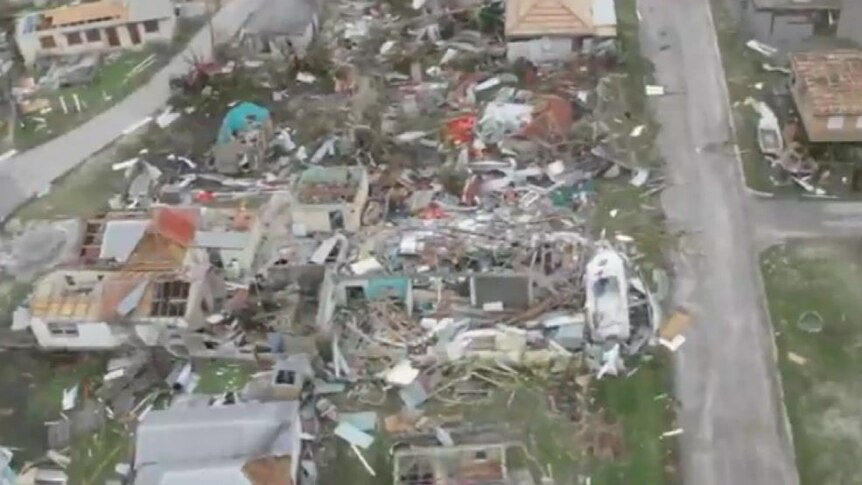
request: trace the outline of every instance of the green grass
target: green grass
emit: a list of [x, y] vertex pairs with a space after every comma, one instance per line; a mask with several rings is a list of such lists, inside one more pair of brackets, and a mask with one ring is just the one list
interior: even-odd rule
[[14, 213], [14, 217], [24, 220], [61, 218], [66, 217], [90, 217], [100, 211], [108, 208], [108, 202], [111, 197], [123, 191], [127, 182], [122, 171], [113, 171], [110, 165], [119, 160], [116, 156], [119, 152], [113, 149], [108, 149], [87, 160], [81, 165], [56, 181], [52, 184], [51, 191], [43, 197], [27, 202]]
[[[760, 257], [768, 300], [779, 351], [779, 363], [788, 414], [791, 422], [798, 466], [802, 484], [860, 484], [859, 465], [862, 458], [862, 387], [858, 378], [862, 370], [862, 326], [858, 318], [862, 309], [862, 243], [855, 241], [812, 241], [791, 243], [771, 248]], [[824, 318], [824, 328], [818, 333], [809, 333], [797, 327], [799, 316], [808, 311], [817, 311]], [[789, 352], [806, 360], [804, 364], [791, 361]]]
[[[36, 112], [20, 117], [14, 133], [15, 147], [19, 150], [29, 149], [61, 135], [111, 107], [143, 85], [176, 54], [181, 51], [204, 24], [202, 19], [181, 19], [177, 26], [177, 32], [171, 45], [153, 45], [141, 51], [126, 51], [113, 61], [104, 63], [98, 70], [96, 77], [91, 84], [66, 88], [34, 95], [32, 99], [45, 98], [51, 103], [51, 112], [44, 114]], [[155, 55], [155, 61], [131, 77], [129, 72], [151, 55]], [[82, 111], [77, 113], [74, 97], [76, 93], [82, 105]], [[62, 111], [61, 97], [65, 100], [68, 113]], [[44, 123], [36, 118], [44, 119]]]
[[[776, 63], [747, 48], [744, 44], [748, 39], [744, 36], [727, 11], [721, 0], [711, 0], [711, 4], [719, 46], [726, 77], [727, 86], [737, 131], [736, 143], [740, 150], [746, 182], [753, 189], [765, 192], [794, 194], [799, 192], [792, 186], [777, 186], [769, 179], [775, 175], [769, 164], [759, 151], [756, 135], [758, 116], [751, 107], [743, 104], [747, 97], [762, 101], [766, 92], [783, 82], [785, 75], [764, 71], [760, 66], [765, 62]], [[733, 151], [733, 141], [729, 140], [722, 150]], [[755, 87], [760, 83], [764, 84], [762, 90]]]
[[665, 391], [671, 388], [671, 375], [668, 371], [669, 363], [663, 358], [656, 358], [641, 363], [636, 373], [629, 378], [604, 380], [597, 383], [597, 398], [607, 411], [611, 419], [621, 419], [623, 424], [625, 449], [624, 456], [620, 462], [608, 463], [599, 470], [598, 474], [593, 476], [593, 483], [604, 485], [625, 485], [631, 483], [665, 485], [677, 482], [675, 448], [674, 439], [662, 440], [660, 434], [672, 428], [674, 412], [671, 400]]
[[79, 439], [73, 442], [70, 455], [71, 463], [66, 471], [69, 477], [70, 483], [81, 485], [103, 485], [108, 479], [120, 477], [116, 474], [115, 467], [120, 462], [129, 463], [129, 456], [132, 444], [131, 433], [125, 426], [115, 421], [109, 421], [104, 427], [88, 436]]
[[253, 364], [228, 361], [214, 360], [208, 360], [200, 362], [196, 362], [194, 366], [194, 371], [200, 374], [201, 379], [195, 392], [203, 394], [217, 394], [229, 391], [237, 391], [242, 389], [256, 369]]
[[[656, 399], [657, 396], [666, 395], [672, 386], [669, 360], [661, 356], [647, 356], [632, 376], [599, 381], [596, 385], [596, 402], [604, 411], [608, 419], [622, 422], [624, 449], [623, 457], [612, 462], [599, 464], [592, 475], [592, 484], [621, 485], [632, 483], [664, 485], [678, 482], [676, 471], [676, 439], [660, 440], [661, 433], [673, 428], [674, 414], [668, 399]], [[610, 101], [603, 103], [596, 116], [604, 121], [612, 131], [611, 149], [628, 166], [650, 168], [652, 177], [660, 175], [663, 162], [654, 142], [661, 128], [648, 109], [644, 86], [652, 81], [654, 68], [651, 63], [640, 55], [636, 2], [632, 0], [618, 0], [616, 5], [623, 56], [621, 70], [625, 76], [612, 76], [607, 86]], [[611, 238], [618, 234], [632, 236], [639, 255], [633, 258], [643, 275], [648, 275], [651, 269], [664, 267], [664, 253], [670, 239], [664, 228], [658, 193], [649, 194], [648, 187], [637, 188], [629, 184], [630, 174], [624, 174], [614, 179], [596, 180], [596, 206], [592, 222], [593, 236]], [[646, 125], [643, 133], [635, 139], [629, 135], [638, 125]], [[625, 111], [631, 114], [630, 120], [624, 116]]]

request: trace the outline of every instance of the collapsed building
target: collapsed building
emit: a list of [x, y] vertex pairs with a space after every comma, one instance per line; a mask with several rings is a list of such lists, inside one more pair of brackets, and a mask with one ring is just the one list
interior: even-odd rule
[[[339, 47], [331, 59], [337, 68], [335, 108], [324, 115], [337, 128], [302, 139], [305, 111], [290, 123], [279, 121], [277, 105], [286, 96], [268, 76], [266, 93], [275, 106], [232, 101], [208, 154], [144, 154], [114, 169], [128, 169], [129, 191], [112, 202], [115, 209], [85, 223], [73, 257], [41, 277], [17, 316], [44, 350], [127, 350], [176, 362], [168, 373], [138, 363], [111, 363], [99, 395], [115, 416], [138, 422], [132, 482], [143, 485], [179, 482], [312, 484], [318, 474], [311, 451], [328, 439], [343, 445], [374, 474], [365, 458], [382, 429], [400, 441], [392, 456], [394, 484], [530, 484], [533, 477], [511, 472], [506, 450], [514, 440], [504, 436], [479, 444], [435, 416], [422, 416], [424, 403], [434, 399], [488, 396], [496, 379], [578, 371], [603, 377], [623, 374], [627, 362], [654, 344], [660, 308], [641, 272], [631, 238], [598, 234], [590, 222], [596, 207], [595, 179], [631, 171], [636, 188], [652, 183], [649, 171], [617, 161], [601, 123], [576, 124], [591, 109], [589, 89], [580, 78], [552, 77], [543, 86], [534, 72], [462, 72], [451, 66], [455, 60], [477, 64], [506, 57], [489, 38], [467, 31], [443, 38], [435, 21], [421, 15], [409, 40], [374, 45], [368, 32], [404, 27], [392, 15], [347, 4], [338, 32]], [[565, 32], [551, 43], [567, 56], [589, 51], [587, 38], [615, 36], [616, 22], [604, 0], [560, 4], [581, 14], [584, 35]], [[195, 367], [203, 358], [245, 361], [258, 369], [241, 388], [213, 396], [195, 394]], [[351, 411], [332, 396], [342, 394], [350, 402], [370, 388], [401, 409], [378, 423], [377, 412]], [[409, 73], [361, 74], [369, 55], [409, 66]], [[386, 101], [373, 124], [360, 112], [369, 97]], [[271, 40], [263, 29], [240, 40], [256, 50]], [[156, 397], [141, 397], [141, 390], [157, 384], [167, 408], [155, 410]], [[420, 46], [442, 50], [424, 69], [419, 64]], [[523, 37], [510, 45], [510, 53], [543, 45]], [[300, 71], [296, 82], [313, 85], [316, 76]], [[369, 77], [379, 80], [386, 96], [373, 94]], [[549, 4], [532, 2], [532, 15], [541, 16]], [[318, 29], [313, 17], [298, 36]], [[351, 116], [344, 116], [344, 99], [350, 99]], [[586, 67], [561, 74], [579, 76]], [[211, 155], [213, 164], [195, 162]]]

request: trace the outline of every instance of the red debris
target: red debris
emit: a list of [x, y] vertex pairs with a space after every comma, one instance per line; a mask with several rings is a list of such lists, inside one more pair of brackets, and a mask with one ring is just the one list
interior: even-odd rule
[[196, 229], [197, 221], [199, 214], [197, 209], [187, 210], [172, 208], [159, 208], [154, 211], [154, 232], [182, 246], [187, 246], [193, 241]]
[[214, 201], [215, 199], [213, 192], [209, 191], [201, 190], [196, 193], [194, 198], [196, 202], [203, 203], [209, 203]]
[[433, 202], [420, 211], [419, 216], [422, 219], [442, 219], [447, 217], [446, 213], [437, 203]]
[[474, 130], [476, 122], [476, 114], [467, 114], [450, 119], [446, 123], [446, 134], [448, 139], [457, 145], [466, 144], [473, 142]]
[[522, 135], [526, 137], [535, 137], [545, 139], [551, 139], [565, 135], [569, 130], [574, 120], [572, 107], [569, 101], [555, 95], [540, 95], [534, 104], [533, 119], [522, 132]]

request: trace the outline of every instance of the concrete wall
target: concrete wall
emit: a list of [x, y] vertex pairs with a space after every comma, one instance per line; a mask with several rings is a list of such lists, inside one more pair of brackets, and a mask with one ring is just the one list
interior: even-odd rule
[[[86, 52], [103, 51], [125, 49], [142, 49], [147, 43], [156, 42], [168, 42], [172, 40], [176, 25], [176, 17], [172, 17], [159, 20], [159, 32], [146, 33], [142, 22], [131, 24], [112, 22], [104, 22], [26, 33], [16, 31], [16, 40], [22, 56], [26, 64], [30, 65], [40, 56], [78, 54]], [[107, 31], [110, 27], [116, 29], [119, 46], [115, 47], [109, 45]], [[53, 37], [57, 47], [47, 49], [41, 47], [40, 38], [48, 36]], [[133, 45], [128, 25], [135, 25], [140, 35], [141, 42]], [[82, 43], [69, 46], [67, 33], [80, 33]], [[86, 32], [94, 29], [100, 31], [100, 40], [91, 42], [86, 39]]]
[[360, 190], [352, 203], [326, 204], [311, 205], [303, 204], [296, 204], [292, 214], [293, 218], [293, 224], [303, 224], [307, 232], [331, 232], [335, 230], [330, 223], [329, 212], [340, 212], [344, 223], [343, 229], [348, 232], [355, 232], [361, 228], [362, 212], [367, 201], [367, 184], [364, 191]]
[[844, 0], [838, 24], [837, 35], [840, 37], [852, 40], [861, 45], [862, 45], [862, 1], [858, 0]]
[[54, 335], [50, 333], [48, 322], [38, 317], [33, 317], [31, 321], [31, 329], [41, 348], [56, 350], [66, 349], [73, 350], [108, 349], [117, 347], [128, 339], [123, 335], [115, 335], [111, 330], [110, 326], [105, 322], [80, 323], [66, 322], [63, 324], [76, 325], [78, 336]]
[[535, 63], [562, 61], [569, 59], [575, 55], [573, 48], [573, 39], [569, 37], [542, 37], [542, 38], [527, 40], [511, 40], [507, 42], [507, 58], [511, 63], [522, 57]]

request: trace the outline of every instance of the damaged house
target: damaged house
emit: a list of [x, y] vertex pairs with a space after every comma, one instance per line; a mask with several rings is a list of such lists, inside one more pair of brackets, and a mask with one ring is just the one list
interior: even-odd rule
[[293, 224], [311, 233], [344, 230], [348, 232], [355, 232], [361, 227], [363, 211], [368, 198], [369, 184], [367, 172], [363, 167], [337, 166], [339, 167], [312, 167], [302, 173], [297, 182], [292, 210]]
[[269, 110], [253, 103], [247, 102], [242, 102], [233, 107], [226, 113], [219, 131], [217, 139], [212, 151], [215, 169], [222, 174], [235, 175], [247, 170], [257, 170], [261, 165], [273, 136], [273, 125]]
[[84, 2], [25, 14], [17, 20], [15, 28], [15, 41], [26, 64], [32, 65], [38, 57], [79, 54], [87, 52], [127, 49], [142, 49], [146, 44], [156, 42], [171, 42], [177, 24], [173, 3], [169, 0], [101, 0], [93, 2]]
[[522, 57], [535, 63], [560, 61], [568, 59], [590, 45], [597, 38], [615, 38], [617, 34], [617, 23], [614, 0], [506, 0], [505, 5], [505, 35], [507, 43], [507, 56], [510, 62]]
[[218, 406], [198, 406], [182, 409], [155, 410], [147, 414], [137, 428], [134, 459], [135, 485], [165, 485], [181, 483], [232, 485], [296, 485], [312, 483], [305, 472], [300, 471], [302, 422], [300, 418], [298, 401], [261, 403], [250, 402]]
[[213, 289], [218, 286], [204, 255], [193, 247], [199, 216], [197, 209], [158, 208], [147, 219], [139, 215], [113, 218], [108, 217], [89, 221], [85, 226], [79, 261], [75, 267], [58, 269], [46, 275], [36, 282], [29, 304], [30, 326], [41, 348], [78, 350], [115, 348], [127, 343], [155, 346], [168, 328], [173, 332], [192, 331], [203, 325], [205, 317], [215, 306]]
[[268, 0], [251, 15], [242, 29], [242, 43], [247, 54], [252, 57], [264, 57], [289, 58], [294, 55], [299, 57], [303, 57], [319, 28], [319, 6], [315, 0]]
[[832, 50], [834, 51], [794, 53], [790, 56], [792, 72], [791, 93], [810, 142], [862, 142], [862, 50]]
[[45, 349], [87, 350], [116, 348], [128, 343], [157, 345], [162, 332], [169, 328], [194, 330], [204, 324], [206, 303], [204, 297], [204, 278], [189, 280], [185, 276], [174, 273], [151, 272], [126, 274], [122, 273], [86, 270], [61, 270], [50, 273], [37, 283], [29, 303], [30, 327], [40, 346]]

